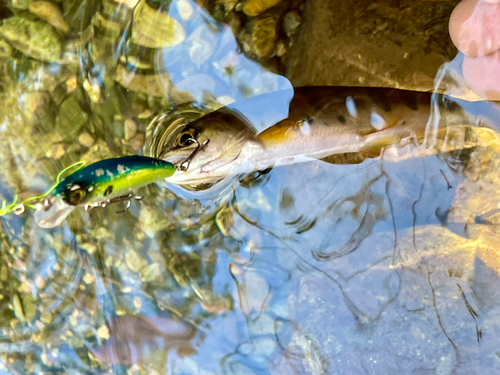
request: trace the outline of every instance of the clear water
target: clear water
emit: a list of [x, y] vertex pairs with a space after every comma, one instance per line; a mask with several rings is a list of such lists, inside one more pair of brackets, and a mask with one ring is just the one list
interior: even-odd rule
[[[475, 224], [475, 215], [498, 207], [500, 157], [494, 143], [471, 149], [398, 161], [372, 159], [356, 165], [332, 165], [318, 161], [277, 168], [266, 174], [236, 178], [211, 196], [172, 186], [152, 186], [139, 191], [145, 198], [120, 215], [117, 207], [74, 212], [62, 226], [47, 231], [36, 226], [31, 212], [1, 217], [0, 300], [0, 374], [451, 374], [496, 373], [500, 368], [497, 338], [500, 330], [498, 232], [496, 225]], [[247, 106], [244, 99], [292, 87], [285, 77], [270, 72], [241, 54], [230, 28], [217, 22], [193, 1], [172, 1], [168, 13], [177, 22], [173, 42], [145, 41], [155, 31], [155, 21], [132, 24], [124, 6], [115, 4], [114, 23], [103, 27], [98, 18], [107, 8], [87, 3], [83, 16], [74, 10], [72, 20], [93, 19], [80, 36], [63, 36], [64, 59], [45, 63], [26, 57], [37, 45], [3, 58], [0, 193], [9, 202], [15, 194], [47, 190], [60, 169], [80, 159], [91, 161], [128, 154], [150, 152], [155, 129], [147, 128], [155, 114], [170, 111], [188, 116], [184, 102], [194, 100], [205, 105], [199, 114], [190, 107], [192, 117], [226, 104], [243, 113], [260, 132], [286, 116], [291, 91], [286, 91], [278, 102]], [[460, 59], [443, 68], [443, 76], [456, 78]], [[470, 111], [497, 111], [488, 104], [471, 107]], [[16, 10], [18, 17], [33, 19], [25, 10]], [[140, 49], [147, 42], [156, 48]]]

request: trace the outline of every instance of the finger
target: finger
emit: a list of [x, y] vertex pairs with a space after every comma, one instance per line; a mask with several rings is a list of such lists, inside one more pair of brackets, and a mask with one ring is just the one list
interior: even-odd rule
[[463, 72], [465, 80], [471, 89], [477, 94], [485, 99], [494, 100], [500, 100], [500, 50], [489, 55], [475, 58], [465, 57], [463, 65]]
[[449, 30], [451, 38], [456, 47], [466, 55], [472, 57], [483, 56], [500, 49], [500, 2], [491, 0], [487, 1], [471, 0], [464, 0], [456, 6], [450, 18], [449, 25]]

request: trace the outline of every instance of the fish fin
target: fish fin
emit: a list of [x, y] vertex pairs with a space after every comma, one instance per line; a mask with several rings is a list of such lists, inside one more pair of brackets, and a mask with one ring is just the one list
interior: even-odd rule
[[231, 163], [239, 157], [246, 139], [247, 141], [246, 133], [242, 133], [241, 137], [233, 144], [225, 150], [221, 152], [219, 156], [206, 164], [202, 166], [201, 171], [202, 173], [209, 169], [215, 169], [220, 168], [226, 165]]
[[359, 152], [354, 152], [352, 153], [348, 153], [336, 154], [328, 156], [319, 160], [327, 163], [336, 165], [349, 164], [359, 164], [365, 161], [366, 159], [371, 158], [378, 156], [379, 155], [372, 155], [367, 153]]
[[372, 139], [368, 139], [361, 148], [360, 152], [365, 154], [375, 156], [373, 157], [379, 156], [383, 148], [395, 144], [399, 143], [401, 141], [400, 137], [393, 135], [382, 135]]
[[257, 134], [254, 138], [258, 142], [266, 147], [271, 147], [276, 145], [280, 145], [290, 141], [297, 136], [300, 132], [300, 127], [297, 121], [287, 118]]
[[[401, 134], [397, 134], [394, 132], [389, 132], [385, 134], [380, 131], [366, 136], [365, 141], [359, 152], [376, 157], [380, 155], [381, 151], [386, 147], [398, 144], [404, 139], [410, 138], [421, 144], [426, 140], [426, 129], [415, 133]], [[433, 135], [436, 139], [441, 141], [454, 136], [453, 127], [438, 128]]]

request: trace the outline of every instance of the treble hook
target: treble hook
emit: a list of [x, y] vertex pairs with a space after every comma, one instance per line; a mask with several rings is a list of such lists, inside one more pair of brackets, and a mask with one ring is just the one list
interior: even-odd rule
[[187, 171], [193, 158], [201, 151], [207, 146], [210, 140], [205, 140], [201, 146], [198, 140], [194, 139], [197, 145], [196, 149], [195, 149], [191, 155], [186, 158], [183, 162], [176, 166], [176, 169], [180, 171]]

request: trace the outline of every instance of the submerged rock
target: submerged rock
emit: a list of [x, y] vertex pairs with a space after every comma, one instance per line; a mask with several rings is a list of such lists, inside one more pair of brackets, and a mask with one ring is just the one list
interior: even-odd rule
[[356, 85], [392, 87], [427, 91], [433, 88], [434, 78], [442, 64], [453, 59], [456, 53], [448, 34], [447, 21], [456, 1], [401, 1], [395, 2], [368, 0], [356, 1], [326, 0], [313, 0], [307, 2], [302, 17], [303, 22], [293, 38], [286, 55], [286, 74], [293, 86], [320, 85]]
[[61, 104], [60, 109], [58, 120], [58, 128], [61, 133], [64, 137], [71, 136], [76, 131], [86, 124], [88, 120], [88, 115], [81, 107], [75, 95], [72, 95]]
[[266, 10], [271, 8], [275, 6], [281, 2], [283, 0], [250, 0], [245, 3], [243, 7], [243, 11], [246, 15], [251, 16], [256, 16], [260, 14]]
[[137, 44], [145, 47], [154, 48], [172, 47], [182, 42], [185, 38], [185, 32], [180, 23], [167, 14], [160, 10], [151, 8], [146, 1], [142, 1], [135, 7], [132, 29], [132, 41]]
[[59, 30], [63, 32], [67, 32], [71, 29], [64, 19], [61, 10], [55, 5], [49, 2], [45, 1], [34, 1], [29, 6], [29, 10], [36, 15], [50, 23], [54, 27]]
[[295, 32], [300, 25], [302, 21], [302, 20], [299, 14], [295, 11], [287, 12], [283, 20], [283, 29], [285, 33], [288, 37], [291, 37]]
[[253, 52], [260, 58], [272, 57], [271, 56], [274, 50], [274, 45], [276, 41], [277, 37], [277, 19], [273, 17], [265, 17], [257, 20], [254, 25], [252, 31], [252, 36], [251, 36]]
[[35, 21], [31, 21], [20, 17], [12, 17], [5, 20], [0, 28], [0, 35], [6, 39], [17, 49], [26, 55], [42, 61], [55, 62], [61, 57], [61, 45], [56, 31], [50, 26], [45, 23]]

